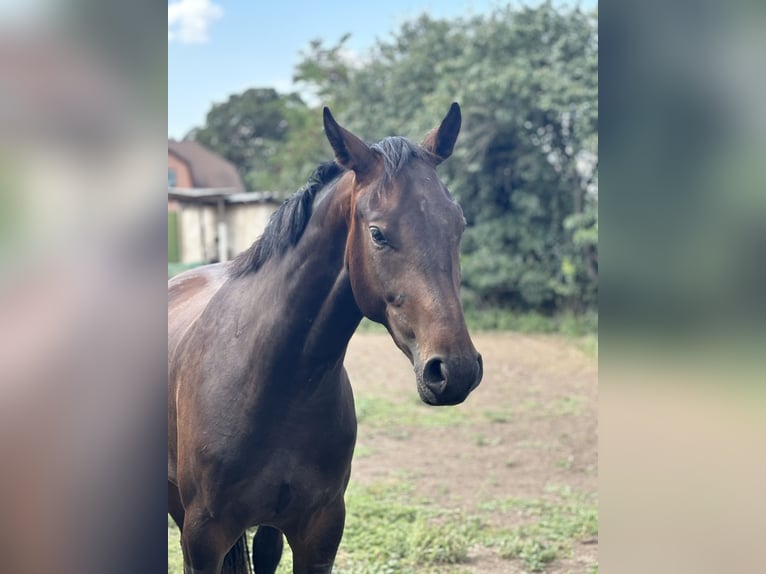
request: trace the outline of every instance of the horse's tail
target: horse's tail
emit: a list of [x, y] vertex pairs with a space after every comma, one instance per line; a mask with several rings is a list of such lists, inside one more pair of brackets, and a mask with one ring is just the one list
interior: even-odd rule
[[229, 550], [224, 559], [220, 574], [251, 574], [251, 565], [249, 552], [247, 544], [247, 532], [245, 532]]

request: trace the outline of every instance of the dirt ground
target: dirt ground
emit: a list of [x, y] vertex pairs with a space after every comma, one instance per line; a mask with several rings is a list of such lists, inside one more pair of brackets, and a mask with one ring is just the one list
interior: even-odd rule
[[[390, 430], [361, 423], [351, 481], [368, 484], [405, 474], [415, 489], [414, 495], [438, 500], [441, 506], [472, 512], [482, 506], [493, 527], [512, 527], [518, 518], [507, 512], [486, 512], [487, 504], [510, 498], [543, 499], [552, 487], [589, 495], [597, 492], [598, 462], [597, 413], [597, 360], [572, 341], [561, 337], [507, 333], [480, 333], [473, 336], [475, 346], [483, 354], [485, 370], [482, 383], [463, 404], [452, 408], [459, 409], [461, 423], [450, 426], [417, 423]], [[356, 334], [349, 347], [346, 364], [358, 403], [384, 396], [390, 402], [410, 405], [418, 399], [411, 365], [385, 333]], [[598, 542], [596, 538], [577, 542], [571, 555], [548, 565], [546, 572], [557, 574], [594, 572]], [[469, 555], [468, 571], [491, 574], [523, 572], [522, 566], [477, 546]]]

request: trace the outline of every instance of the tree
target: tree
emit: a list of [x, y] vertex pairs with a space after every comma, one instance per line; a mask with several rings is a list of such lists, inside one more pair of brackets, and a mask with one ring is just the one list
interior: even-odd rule
[[596, 13], [585, 13], [577, 8], [556, 8], [550, 1], [534, 7], [505, 7], [472, 19], [438, 20], [424, 15], [402, 25], [390, 40], [381, 41], [363, 58], [349, 53], [346, 34], [333, 46], [317, 40], [310, 43], [295, 71], [294, 80], [320, 102], [309, 108], [296, 94], [282, 95], [273, 90], [249, 90], [214, 107], [194, 137], [236, 163], [251, 188], [288, 194], [300, 186], [319, 162], [333, 157], [322, 133], [321, 105], [330, 105], [344, 125], [374, 141], [389, 135], [405, 135], [418, 142], [441, 119], [452, 101], [459, 101], [463, 112], [463, 130], [452, 158], [438, 169], [463, 208], [469, 225], [462, 243], [465, 306], [530, 310], [552, 313], [563, 310], [581, 311], [596, 306], [598, 277], [598, 187], [597, 30]]
[[268, 189], [279, 184], [282, 177], [283, 165], [274, 159], [283, 155], [282, 148], [287, 142], [295, 139], [296, 134], [302, 133], [306, 130], [308, 108], [297, 94], [282, 95], [272, 88], [251, 88], [242, 93], [231, 95], [226, 102], [214, 105], [207, 115], [205, 125], [190, 132], [186, 138], [195, 140], [218, 153], [233, 163], [243, 177], [249, 189]]
[[351, 65], [342, 57], [345, 39], [327, 49], [321, 42], [313, 43], [298, 67], [300, 80], [308, 84], [328, 103], [339, 106], [345, 125], [375, 140], [396, 133], [420, 139], [455, 99], [460, 102], [464, 113], [463, 130], [453, 158], [440, 170], [452, 192], [460, 200], [469, 223], [463, 244], [463, 271], [466, 305], [480, 307], [503, 307], [550, 312], [566, 309], [581, 310], [596, 304], [597, 287], [597, 29], [595, 16], [576, 9], [556, 8], [549, 2], [533, 8], [500, 8], [488, 16], [454, 20], [437, 20], [424, 16], [403, 25], [390, 41], [380, 41], [360, 68]]

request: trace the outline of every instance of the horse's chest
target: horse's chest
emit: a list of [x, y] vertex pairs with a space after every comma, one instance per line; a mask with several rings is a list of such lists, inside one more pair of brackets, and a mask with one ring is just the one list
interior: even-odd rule
[[284, 447], [274, 449], [263, 465], [255, 469], [243, 492], [244, 503], [257, 511], [250, 521], [261, 524], [265, 523], [280, 527], [300, 520], [307, 513], [324, 506], [342, 495], [349, 476], [351, 459], [353, 452], [353, 443], [324, 444], [322, 440], [316, 440], [311, 449]]
[[252, 522], [271, 524], [280, 527], [299, 518], [302, 514], [325, 505], [342, 495], [349, 476], [356, 434], [356, 425], [352, 402], [334, 401], [332, 406], [327, 406], [319, 416], [301, 408], [285, 411], [278, 424], [272, 424], [249, 440], [244, 458], [250, 461], [242, 481], [244, 505], [256, 510]]

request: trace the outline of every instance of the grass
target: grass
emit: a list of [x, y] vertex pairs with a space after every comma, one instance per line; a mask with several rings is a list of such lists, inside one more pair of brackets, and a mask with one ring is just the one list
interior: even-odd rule
[[[479, 505], [473, 512], [443, 509], [428, 499], [418, 499], [413, 496], [413, 486], [405, 477], [365, 486], [352, 482], [346, 494], [347, 516], [343, 540], [339, 549], [334, 571], [338, 574], [420, 574], [465, 572], [470, 550], [476, 547], [490, 548], [503, 559], [518, 562], [527, 572], [543, 572], [550, 563], [572, 555], [573, 544], [598, 537], [598, 518], [596, 496], [573, 492], [570, 488], [549, 488], [545, 498], [535, 499], [508, 498]], [[169, 519], [168, 534], [168, 574], [182, 574], [182, 563], [177, 531]], [[489, 527], [492, 517], [500, 513], [510, 514], [518, 525], [508, 530]], [[288, 574], [292, 571], [291, 553], [287, 545], [277, 574]]]
[[[435, 572], [446, 572], [441, 566], [465, 563], [470, 546], [477, 540], [482, 523], [475, 519], [469, 519], [459, 512], [440, 510], [428, 501], [412, 499], [412, 486], [405, 481], [389, 482], [366, 487], [352, 483], [346, 493], [347, 515], [343, 540], [337, 556], [334, 572], [341, 574], [395, 574]], [[181, 574], [183, 570], [177, 530], [169, 518], [168, 535], [168, 574]], [[291, 572], [291, 554], [287, 544], [277, 573], [284, 574]]]
[[168, 514], [168, 574], [183, 574], [183, 559], [180, 544], [180, 533], [170, 516]]
[[561, 313], [554, 315], [545, 315], [535, 312], [527, 312], [523, 313], [502, 309], [466, 309], [465, 316], [469, 329], [487, 331], [511, 331], [523, 333], [559, 333], [571, 338], [577, 338], [595, 334], [598, 328], [598, 316], [594, 311], [580, 314], [568, 313]]
[[584, 396], [572, 395], [570, 396], [562, 396], [546, 402], [542, 402], [535, 399], [525, 399], [519, 406], [519, 412], [529, 412], [535, 418], [542, 418], [551, 417], [556, 418], [566, 416], [581, 416], [584, 412], [586, 400]]
[[500, 534], [494, 541], [500, 556], [505, 559], [520, 561], [526, 570], [533, 572], [543, 572], [548, 564], [554, 561], [571, 555], [574, 543], [595, 539], [598, 534], [598, 510], [595, 496], [576, 493], [567, 488], [549, 489], [553, 497], [546, 499], [526, 499], [510, 498], [480, 506], [486, 511], [514, 513], [518, 518], [521, 524]]
[[542, 572], [549, 562], [571, 555], [574, 542], [591, 539], [598, 534], [597, 512], [596, 505], [587, 501], [568, 501], [551, 503], [540, 501], [521, 501], [520, 508], [533, 517], [533, 522], [515, 528], [508, 532], [507, 537], [499, 543], [499, 555], [506, 559], [516, 559], [521, 561], [526, 569], [532, 572]]
[[450, 427], [460, 425], [466, 422], [467, 418], [464, 412], [458, 409], [435, 409], [424, 404], [419, 398], [414, 396], [404, 402], [394, 402], [378, 396], [374, 397], [363, 396], [356, 399], [356, 411], [358, 423], [371, 428], [391, 432], [396, 429], [404, 430], [408, 427], [422, 428], [427, 427]]
[[[550, 316], [532, 312], [520, 313], [502, 309], [466, 310], [465, 314], [466, 322], [470, 331], [508, 331], [533, 334], [561, 334], [577, 342], [582, 350], [592, 356], [597, 356], [598, 344], [597, 332], [598, 328], [598, 313], [591, 312], [580, 314], [566, 313]], [[385, 327], [364, 318], [358, 327], [357, 332], [366, 333], [387, 333]]]
[[168, 262], [168, 279], [182, 272], [202, 265], [201, 263], [172, 263]]
[[493, 423], [500, 424], [505, 424], [511, 422], [513, 415], [506, 410], [488, 410], [483, 413], [486, 420]]
[[384, 572], [399, 573], [428, 571], [440, 566], [460, 564], [466, 561], [470, 546], [477, 540], [481, 527], [480, 521], [469, 518], [462, 512], [447, 511], [434, 506], [430, 501], [413, 499], [411, 486], [405, 479], [394, 482], [390, 481], [365, 487], [352, 483], [346, 496], [348, 512], [346, 527], [338, 557], [336, 571], [340, 573], [359, 574], [370, 572]]
[[[506, 424], [525, 413], [532, 413], [533, 418], [540, 418], [570, 416], [582, 416], [585, 412], [585, 398], [577, 395], [565, 396], [545, 403], [532, 399], [527, 399], [512, 407], [468, 414], [466, 410], [447, 408], [433, 408], [426, 405], [416, 396], [409, 397], [408, 400], [395, 402], [380, 396], [365, 395], [356, 398], [356, 414], [359, 425], [393, 438], [406, 439], [419, 428], [454, 428], [487, 421], [496, 424]], [[482, 444], [491, 444], [485, 440]]]

